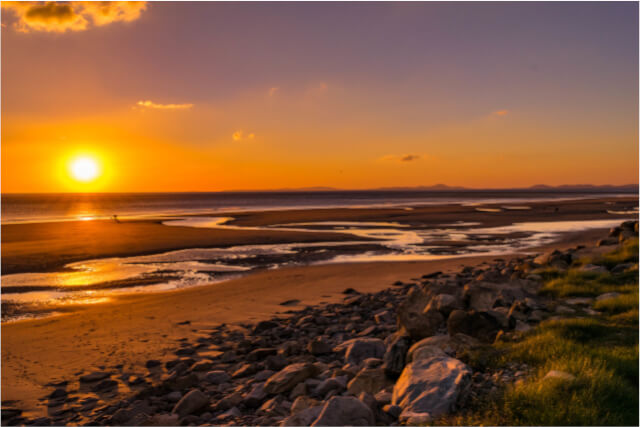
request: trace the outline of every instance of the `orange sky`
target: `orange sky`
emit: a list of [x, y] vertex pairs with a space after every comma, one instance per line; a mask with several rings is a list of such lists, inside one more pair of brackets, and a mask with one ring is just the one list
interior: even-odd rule
[[[204, 191], [322, 186], [353, 188], [445, 184], [473, 187], [516, 187], [537, 184], [629, 184], [638, 182], [638, 16], [636, 3], [510, 4], [302, 4], [113, 3], [100, 9], [82, 3], [13, 5], [2, 2], [2, 192], [115, 191]], [[75, 155], [93, 155], [101, 164], [104, 175], [88, 185], [70, 180], [67, 165]]]

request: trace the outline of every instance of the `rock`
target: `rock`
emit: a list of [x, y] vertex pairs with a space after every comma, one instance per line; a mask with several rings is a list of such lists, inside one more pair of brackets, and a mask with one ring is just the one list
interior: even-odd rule
[[249, 408], [256, 408], [260, 406], [268, 396], [264, 388], [264, 383], [257, 383], [259, 384], [254, 384], [251, 390], [245, 397], [243, 401], [245, 405]]
[[395, 334], [384, 355], [384, 362], [383, 366], [386, 374], [391, 378], [397, 378], [401, 373], [405, 365], [406, 355], [410, 345], [410, 339], [408, 336], [404, 335]]
[[383, 411], [392, 417], [393, 419], [397, 419], [400, 415], [402, 411], [401, 407], [397, 405], [395, 405], [387, 404], [383, 406]]
[[255, 381], [263, 382], [264, 381], [271, 377], [275, 372], [276, 371], [268, 370], [262, 370], [255, 375], [254, 378]]
[[370, 426], [375, 425], [375, 421], [374, 416], [370, 408], [358, 399], [350, 396], [335, 396], [325, 403], [319, 415], [311, 425], [314, 426]]
[[403, 411], [399, 417], [401, 421], [423, 417], [429, 420], [446, 414], [453, 410], [459, 395], [467, 385], [471, 377], [471, 370], [461, 361], [446, 356], [444, 357], [435, 357], [416, 361], [407, 365], [394, 387], [393, 391], [392, 404], [402, 407]]
[[342, 343], [340, 347], [346, 348], [345, 358], [345, 362], [354, 365], [358, 365], [367, 358], [382, 358], [385, 353], [385, 347], [384, 343], [381, 339], [373, 338], [356, 338]]
[[349, 393], [356, 396], [363, 392], [364, 392], [374, 395], [391, 383], [386, 376], [383, 368], [375, 368], [371, 369], [363, 369], [348, 383], [347, 388]]
[[596, 244], [597, 247], [614, 245], [618, 244], [619, 241], [618, 238], [610, 237], [609, 238], [603, 239], [598, 240]]
[[291, 415], [302, 411], [306, 409], [318, 406], [318, 401], [310, 397], [306, 396], [298, 396], [294, 401], [291, 406]]
[[567, 267], [572, 261], [572, 257], [570, 253], [564, 253], [557, 250], [552, 250], [554, 251], [547, 252], [539, 256], [534, 259], [534, 263], [541, 265], [549, 265], [558, 268], [563, 269]]
[[596, 301], [602, 301], [615, 298], [621, 295], [620, 293], [616, 292], [609, 292], [599, 295], [600, 296], [596, 297]]
[[318, 355], [327, 354], [332, 352], [332, 347], [326, 340], [321, 337], [317, 337], [312, 340], [308, 343], [307, 350], [313, 355]]
[[282, 405], [283, 398], [280, 395], [270, 399], [263, 403], [256, 413], [259, 414], [275, 416], [282, 416], [288, 413], [290, 411]]
[[179, 402], [183, 395], [180, 391], [175, 391], [168, 393], [164, 398], [170, 402], [174, 403]]
[[179, 425], [179, 416], [176, 414], [155, 414], [144, 421], [139, 425], [146, 426], [172, 426]]
[[231, 375], [233, 379], [245, 377], [253, 374], [258, 371], [256, 370], [258, 369], [255, 364], [248, 363], [246, 363], [242, 365], [236, 370]]
[[427, 345], [422, 347], [417, 348], [412, 354], [412, 361], [416, 361], [433, 357], [442, 356], [446, 356], [447, 354], [440, 347]]
[[315, 387], [313, 394], [319, 397], [323, 398], [330, 392], [334, 390], [342, 391], [346, 388], [344, 381], [341, 381], [336, 378], [328, 378], [323, 381]]
[[236, 418], [242, 416], [242, 414], [240, 410], [236, 407], [232, 407], [232, 408], [228, 410], [222, 414], [217, 417], [223, 419], [230, 418]]
[[111, 372], [100, 371], [96, 371], [89, 374], [84, 375], [79, 378], [80, 383], [81, 382], [93, 382], [102, 380], [111, 376]]
[[398, 325], [404, 331], [413, 339], [419, 339], [430, 336], [435, 334], [440, 326], [444, 322], [444, 318], [440, 312], [434, 308], [429, 308], [426, 310], [430, 298], [425, 291], [416, 288], [411, 291], [403, 302], [398, 306]]
[[493, 308], [499, 296], [499, 287], [493, 283], [481, 282], [473, 282], [464, 286], [463, 299], [469, 309], [479, 311], [485, 311]]
[[202, 360], [193, 364], [189, 370], [199, 372], [204, 371], [208, 371], [213, 365], [214, 364], [210, 361], [206, 360]]
[[216, 371], [212, 371], [208, 372], [204, 378], [207, 382], [217, 385], [225, 383], [230, 381], [231, 377], [224, 371], [220, 370], [214, 370]]
[[461, 334], [457, 334], [453, 336], [447, 335], [438, 335], [431, 337], [429, 337], [417, 342], [411, 346], [407, 354], [407, 362], [413, 361], [415, 352], [422, 347], [434, 346], [439, 348], [444, 351], [447, 355], [454, 356], [458, 353], [463, 351], [480, 345], [480, 342], [476, 339], [467, 335]]
[[275, 394], [284, 393], [294, 388], [299, 383], [314, 375], [315, 370], [313, 365], [308, 363], [298, 363], [294, 364], [291, 364], [269, 378], [265, 384], [265, 391], [269, 394]]
[[566, 303], [570, 305], [583, 305], [587, 306], [592, 304], [593, 300], [593, 298], [585, 297], [576, 297], [574, 298], [569, 298], [565, 300]]
[[288, 417], [283, 420], [280, 425], [283, 426], [309, 426], [320, 414], [322, 410], [322, 406], [316, 406], [314, 407], [308, 408], [295, 413]]
[[556, 379], [568, 381], [571, 381], [575, 379], [575, 376], [566, 372], [555, 370], [550, 370], [545, 376], [542, 380], [552, 379]]
[[390, 311], [386, 310], [385, 310], [374, 315], [374, 321], [379, 325], [383, 324], [392, 323], [394, 319], [393, 316]]
[[558, 305], [555, 310], [556, 313], [559, 314], [571, 314], [575, 313], [575, 310], [569, 307], [561, 305]]
[[253, 362], [261, 360], [269, 356], [276, 355], [277, 353], [277, 349], [273, 348], [260, 348], [254, 350], [249, 353], [246, 357], [247, 360]]
[[205, 407], [209, 402], [209, 400], [206, 395], [199, 390], [195, 389], [189, 392], [181, 398], [179, 402], [173, 407], [172, 413], [178, 414], [181, 417], [192, 414]]
[[[472, 311], [468, 313], [461, 310], [454, 310], [449, 317], [446, 325], [450, 336], [460, 333], [474, 337], [487, 342], [493, 342], [497, 333], [503, 326], [501, 323], [500, 313], [493, 311]], [[502, 323], [506, 322], [507, 317], [505, 315]]]
[[606, 267], [592, 264], [585, 264], [579, 268], [579, 271], [584, 272], [601, 274], [602, 273], [608, 273], [608, 269]]
[[462, 300], [452, 295], [446, 294], [442, 294], [434, 296], [430, 303], [434, 307], [445, 316], [447, 316], [454, 310], [463, 308]]
[[294, 387], [289, 396], [290, 399], [293, 400], [300, 396], [307, 395], [308, 393], [307, 385], [305, 383], [301, 382]]
[[635, 267], [637, 265], [633, 263], [621, 263], [612, 268], [611, 273], [614, 274], [620, 274], [625, 272]]

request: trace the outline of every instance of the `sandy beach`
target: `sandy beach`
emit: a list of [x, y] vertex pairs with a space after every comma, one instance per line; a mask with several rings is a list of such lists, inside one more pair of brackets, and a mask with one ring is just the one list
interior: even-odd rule
[[[104, 303], [75, 306], [69, 313], [53, 317], [7, 323], [2, 325], [2, 402], [12, 401], [32, 415], [46, 413], [43, 401], [48, 383], [74, 379], [79, 373], [102, 369], [122, 369], [133, 372], [144, 371], [145, 361], [151, 358], [169, 358], [178, 340], [195, 337], [220, 323], [254, 322], [285, 311], [311, 305], [341, 301], [345, 288], [353, 288], [361, 292], [375, 292], [387, 288], [397, 281], [408, 282], [435, 271], [453, 271], [493, 260], [495, 256], [477, 256], [433, 261], [358, 263], [302, 266], [262, 271], [240, 278], [216, 284], [169, 292], [135, 295], [123, 295]], [[2, 225], [3, 272], [32, 271], [58, 269], [71, 260], [127, 254], [136, 254], [199, 246], [219, 246], [251, 243], [353, 239], [353, 236], [318, 232], [291, 233], [287, 231], [217, 230], [166, 226], [156, 221], [139, 221], [117, 224], [104, 221], [42, 224]], [[524, 211], [506, 211], [504, 216], [479, 212], [470, 206], [417, 207], [413, 210], [386, 209], [267, 212], [234, 214], [234, 224], [249, 225], [314, 221], [397, 221], [434, 224], [455, 220], [480, 221], [493, 225], [541, 219], [541, 212], [552, 212], [553, 220], [582, 220], [607, 218], [603, 208], [609, 202], [625, 207], [636, 205], [638, 199], [630, 198], [530, 204], [531, 209]], [[593, 243], [607, 233], [602, 228], [587, 231], [564, 234], [561, 240], [533, 250], [538, 251]], [[280, 304], [293, 300], [286, 307]]]

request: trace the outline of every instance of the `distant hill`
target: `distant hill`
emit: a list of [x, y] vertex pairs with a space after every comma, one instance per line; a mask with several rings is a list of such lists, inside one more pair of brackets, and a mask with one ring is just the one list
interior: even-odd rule
[[451, 186], [444, 184], [430, 185], [432, 186], [394, 187], [382, 187], [356, 190], [322, 186], [291, 188], [285, 188], [261, 190], [257, 189], [247, 190], [232, 190], [223, 192], [320, 192], [343, 191], [434, 191], [440, 191], [444, 192], [451, 191], [486, 192], [507, 192], [524, 191], [547, 192], [567, 192], [590, 193], [638, 193], [639, 189], [639, 184], [617, 185], [592, 185], [588, 184], [574, 185], [566, 185], [552, 186], [541, 184], [528, 187], [512, 188], [473, 188], [458, 186]]

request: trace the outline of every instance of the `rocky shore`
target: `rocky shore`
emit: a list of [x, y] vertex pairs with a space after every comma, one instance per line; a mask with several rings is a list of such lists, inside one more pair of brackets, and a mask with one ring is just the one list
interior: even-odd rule
[[[581, 262], [590, 255], [638, 237], [638, 221], [628, 221], [615, 228], [595, 247], [580, 247], [499, 261], [474, 268], [467, 267], [454, 274], [433, 273], [411, 283], [397, 282], [384, 291], [364, 294], [347, 287], [342, 303], [312, 306], [253, 324], [220, 325], [212, 330], [198, 330], [196, 340], [183, 339], [171, 360], [147, 360], [146, 371], [131, 372], [122, 366], [81, 375], [74, 381], [51, 384], [46, 394], [49, 416], [35, 419], [24, 418], [20, 410], [3, 404], [2, 425], [322, 425], [390, 425], [425, 424], [464, 409], [479, 396], [487, 396], [505, 385], [525, 380], [532, 373], [526, 364], [513, 364], [505, 368], [475, 368], [469, 359], [490, 350], [492, 343], [513, 341], [547, 319], [600, 315], [592, 303], [617, 297], [611, 293], [591, 298], [555, 298], [541, 291], [546, 269], [619, 273], [637, 270], [637, 263], [622, 263], [608, 267]], [[569, 373], [551, 370], [546, 375], [559, 379], [571, 377]]]

